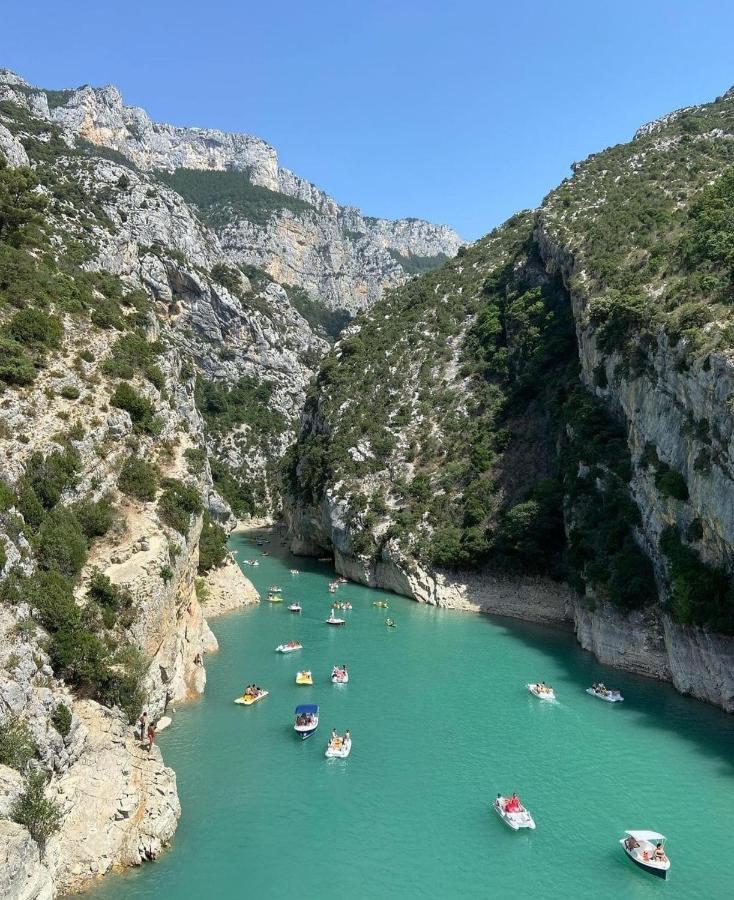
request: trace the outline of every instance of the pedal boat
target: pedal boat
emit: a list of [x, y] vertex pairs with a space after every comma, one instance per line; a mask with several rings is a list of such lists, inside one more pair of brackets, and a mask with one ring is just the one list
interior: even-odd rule
[[542, 700], [556, 700], [554, 689], [545, 685], [545, 689], [543, 686], [537, 683], [532, 684], [527, 684], [527, 688], [533, 695]]
[[278, 594], [269, 594], [267, 599], [269, 603], [282, 603], [284, 598]]
[[338, 667], [334, 667], [331, 674], [331, 679], [332, 683], [337, 684], [347, 684], [349, 681], [349, 675], [347, 671]]
[[345, 740], [341, 736], [330, 739], [325, 752], [325, 758], [339, 758], [343, 759], [348, 757], [351, 751], [352, 742], [350, 737]]
[[395, 628], [397, 627], [395, 621], [391, 618], [389, 618], [385, 620], [385, 625], [390, 628]]
[[307, 670], [297, 672], [295, 680], [297, 685], [313, 685], [312, 672]]
[[325, 622], [326, 624], [332, 626], [342, 626], [346, 624], [346, 620], [338, 617], [334, 617], [333, 612]]
[[276, 648], [276, 652], [283, 653], [288, 653], [296, 651], [302, 649], [302, 644], [295, 641], [279, 644]]
[[373, 602], [373, 607], [382, 608], [386, 609], [390, 607], [389, 606], [388, 602], [383, 600]]
[[315, 704], [298, 705], [295, 710], [295, 717], [294, 729], [300, 738], [304, 740], [311, 736], [317, 729], [319, 722], [319, 706]]
[[586, 693], [599, 699], [611, 703], [621, 702], [625, 699], [618, 690], [605, 689], [604, 691], [595, 690], [592, 686], [586, 689]]
[[293, 613], [301, 613], [302, 609], [301, 605], [297, 603], [293, 603], [288, 606], [288, 610]]
[[627, 856], [636, 865], [644, 871], [666, 880], [671, 864], [667, 856], [661, 860], [655, 860], [654, 855], [658, 843], [662, 844], [664, 849], [666, 838], [657, 832], [644, 830], [625, 830], [626, 837], [621, 839], [619, 843]]
[[498, 795], [493, 804], [495, 810], [499, 816], [512, 830], [517, 831], [522, 828], [534, 830], [536, 826], [532, 817], [525, 807], [521, 805], [518, 811], [512, 812], [506, 811], [506, 806], [510, 798]]
[[282, 588], [276, 585], [271, 585], [268, 590], [272, 594], [282, 593]]
[[258, 695], [248, 695], [244, 694], [234, 700], [234, 704], [249, 706], [253, 705], [268, 696], [269, 692], [266, 690], [262, 690]]

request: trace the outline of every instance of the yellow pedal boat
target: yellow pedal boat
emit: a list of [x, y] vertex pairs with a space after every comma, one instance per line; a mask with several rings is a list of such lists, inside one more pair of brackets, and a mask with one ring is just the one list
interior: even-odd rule
[[311, 671], [299, 671], [296, 676], [296, 684], [301, 685], [313, 685], [313, 680]]
[[262, 690], [258, 695], [243, 695], [235, 699], [234, 703], [241, 705], [250, 706], [265, 698], [270, 693], [266, 690]]

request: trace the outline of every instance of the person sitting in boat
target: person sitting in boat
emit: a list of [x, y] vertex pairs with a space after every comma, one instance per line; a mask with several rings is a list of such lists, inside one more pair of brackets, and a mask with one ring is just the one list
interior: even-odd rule
[[521, 808], [520, 800], [517, 794], [513, 792], [512, 796], [507, 802], [505, 807], [505, 811], [509, 813], [519, 812]]
[[347, 729], [344, 734], [342, 738], [342, 742], [346, 742], [351, 741], [351, 735], [349, 730]]
[[655, 850], [653, 854], [653, 858], [655, 861], [662, 862], [666, 861], [667, 858], [665, 853], [662, 842], [658, 842], [656, 846]]
[[338, 735], [337, 731], [334, 727], [332, 730], [331, 737], [331, 741], [333, 742], [337, 740], [339, 736]]
[[630, 836], [625, 839], [625, 847], [630, 851], [639, 847], [638, 841], [634, 837]]

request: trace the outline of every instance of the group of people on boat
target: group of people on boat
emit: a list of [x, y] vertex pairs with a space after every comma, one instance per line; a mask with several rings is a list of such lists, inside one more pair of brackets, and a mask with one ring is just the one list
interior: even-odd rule
[[247, 686], [243, 693], [243, 697], [251, 697], [254, 699], [262, 695], [264, 690], [255, 684], [252, 684]]
[[349, 729], [346, 730], [343, 735], [339, 735], [336, 729], [333, 728], [330, 736], [329, 745], [333, 747], [340, 747], [351, 741], [351, 735]]
[[347, 601], [343, 602], [336, 602], [332, 603], [332, 609], [341, 610], [352, 610], [352, 605]]
[[524, 808], [517, 794], [514, 791], [510, 798], [505, 802], [504, 811], [508, 813], [520, 812], [524, 810]]
[[[647, 862], [651, 859], [657, 862], [663, 862], [667, 860], [667, 856], [664, 849], [662, 842], [657, 842], [655, 849], [651, 855], [648, 850], [643, 850], [642, 855], [642, 859]], [[624, 844], [627, 850], [631, 851], [640, 847], [639, 843], [635, 837], [630, 836], [625, 839]]]
[[332, 670], [332, 678], [344, 678], [348, 673], [346, 663], [341, 666], [334, 666]]
[[540, 694], [548, 694], [553, 693], [553, 688], [549, 686], [544, 682], [536, 683], [534, 686], [535, 691]]
[[592, 684], [592, 690], [597, 694], [608, 697], [617, 696], [621, 693], [617, 690], [609, 689], [601, 682]]
[[314, 722], [314, 715], [311, 713], [299, 713], [296, 718], [296, 726], [308, 726]]

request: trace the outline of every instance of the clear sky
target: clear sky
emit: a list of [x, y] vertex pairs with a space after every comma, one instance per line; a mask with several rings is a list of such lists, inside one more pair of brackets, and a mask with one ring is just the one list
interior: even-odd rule
[[370, 215], [421, 217], [454, 226], [467, 238], [477, 238], [518, 209], [534, 205], [569, 172], [570, 163], [604, 147], [630, 138], [638, 125], [678, 107], [712, 99], [734, 83], [734, 2], [730, 0], [513, 0], [504, 4], [487, 0], [282, 0], [276, 3], [253, 0], [125, 0], [116, 4], [105, 0], [5, 0], [0, 20], [0, 65], [16, 70], [32, 83], [49, 88], [115, 83], [129, 103], [144, 106], [155, 120], [249, 132], [263, 137], [278, 149], [282, 164], [316, 183], [341, 202], [357, 205]]

